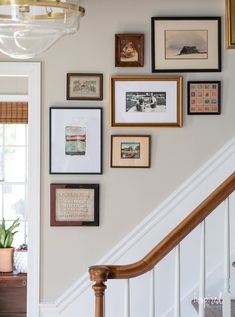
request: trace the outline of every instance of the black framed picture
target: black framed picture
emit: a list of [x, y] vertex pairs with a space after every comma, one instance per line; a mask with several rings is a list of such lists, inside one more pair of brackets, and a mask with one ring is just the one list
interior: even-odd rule
[[50, 174], [102, 174], [102, 108], [98, 107], [91, 108], [75, 107], [50, 107]]
[[221, 114], [221, 81], [188, 81], [188, 114], [192, 115], [193, 114]]
[[51, 226], [99, 226], [99, 184], [50, 184], [51, 204]]
[[221, 71], [221, 17], [152, 17], [152, 72], [217, 72]]

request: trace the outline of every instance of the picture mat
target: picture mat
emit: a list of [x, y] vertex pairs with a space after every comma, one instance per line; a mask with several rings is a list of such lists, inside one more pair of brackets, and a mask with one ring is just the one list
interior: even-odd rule
[[[121, 166], [119, 167], [142, 166], [148, 166], [149, 164], [149, 151], [150, 141], [148, 137], [127, 137], [123, 136], [119, 137], [117, 136], [113, 136], [112, 139], [112, 166], [116, 167]], [[140, 157], [139, 159], [131, 158], [125, 159], [127, 158], [121, 158], [121, 143], [124, 143], [122, 142], [131, 143], [140, 143]], [[142, 154], [147, 154], [145, 155]]]
[[[70, 96], [68, 97], [72, 98], [81, 97], [85, 97], [90, 98], [88, 97], [95, 98], [99, 98], [100, 96], [100, 77], [96, 76], [70, 76], [69, 79], [69, 92]], [[84, 94], [77, 92], [73, 92], [74, 81], [76, 80], [81, 80], [82, 82], [94, 80], [96, 81], [96, 89], [97, 89], [96, 93]]]
[[[61, 108], [63, 109], [51, 109], [51, 173], [96, 173], [101, 172], [101, 154], [100, 156], [101, 148], [101, 109], [67, 109]], [[78, 156], [65, 155], [65, 130], [66, 126], [82, 126], [86, 127], [86, 155]]]
[[[192, 69], [192, 60], [193, 62], [193, 69], [202, 69], [217, 68], [218, 66], [218, 27], [218, 20], [155, 20], [154, 23], [155, 31], [154, 36], [155, 44], [155, 64], [154, 66], [157, 71], [158, 68], [163, 69]], [[165, 30], [174, 30], [179, 30], [208, 30], [208, 59], [204, 59], [182, 60], [181, 59], [173, 60], [165, 59]]]
[[[170, 122], [173, 123], [177, 123], [177, 104], [178, 100], [177, 91], [177, 81], [153, 81], [115, 81], [115, 123], [166, 123]], [[162, 92], [166, 92], [166, 112], [126, 112], [126, 92], [132, 92], [156, 92], [154, 91]]]

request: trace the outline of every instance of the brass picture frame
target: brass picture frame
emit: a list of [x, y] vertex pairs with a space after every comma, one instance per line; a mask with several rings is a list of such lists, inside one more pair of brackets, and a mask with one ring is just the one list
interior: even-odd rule
[[225, 0], [226, 14], [226, 47], [229, 49], [235, 49], [235, 1], [233, 0]]
[[182, 127], [182, 90], [183, 76], [111, 76], [111, 127]]

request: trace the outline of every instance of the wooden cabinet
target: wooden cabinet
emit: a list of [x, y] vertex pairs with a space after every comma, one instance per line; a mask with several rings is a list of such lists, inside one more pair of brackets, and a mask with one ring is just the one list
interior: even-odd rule
[[12, 272], [14, 273], [0, 273], [0, 317], [26, 317], [27, 295], [27, 274], [19, 274]]

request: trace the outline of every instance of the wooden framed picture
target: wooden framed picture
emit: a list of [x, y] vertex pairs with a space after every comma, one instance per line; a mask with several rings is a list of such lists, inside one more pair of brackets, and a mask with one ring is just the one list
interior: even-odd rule
[[118, 67], [143, 67], [144, 65], [144, 34], [116, 34], [115, 37], [115, 66]]
[[87, 73], [68, 73], [67, 76], [67, 100], [103, 100], [103, 74]]
[[152, 72], [217, 72], [221, 71], [221, 17], [152, 17]]
[[75, 107], [50, 107], [50, 174], [102, 174], [102, 108], [96, 107], [91, 108]]
[[170, 76], [166, 77], [162, 76], [113, 76], [111, 79], [111, 126], [116, 127], [180, 127], [182, 126], [182, 76]]
[[226, 44], [227, 48], [231, 49], [235, 49], [235, 1], [231, 0], [225, 0], [226, 6]]
[[111, 167], [120, 168], [150, 168], [151, 152], [151, 135], [111, 135]]
[[221, 81], [188, 81], [188, 114], [221, 114], [221, 97], [220, 99], [221, 93]]
[[99, 184], [50, 184], [51, 204], [51, 226], [99, 226]]

